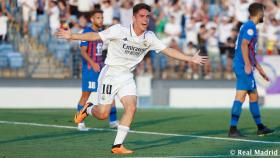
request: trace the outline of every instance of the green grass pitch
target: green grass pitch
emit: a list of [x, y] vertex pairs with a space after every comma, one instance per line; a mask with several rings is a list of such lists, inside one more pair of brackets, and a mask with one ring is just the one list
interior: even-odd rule
[[[230, 156], [230, 151], [247, 150], [270, 150], [272, 149], [277, 150], [280, 155], [280, 137], [277, 131], [273, 134], [262, 137], [256, 136], [256, 127], [252, 118], [248, 110], [243, 110], [239, 123], [239, 127], [242, 133], [248, 136], [245, 140], [254, 140], [245, 142], [241, 140], [223, 139], [218, 138], [227, 138], [230, 116], [230, 109], [138, 109], [133, 123], [130, 129], [136, 132], [129, 133], [125, 141], [126, 147], [135, 151], [135, 153], [129, 157], [189, 157], [200, 156], [211, 157], [209, 156], [223, 157]], [[123, 157], [110, 154], [111, 146], [114, 140], [116, 132], [108, 129], [108, 121], [98, 121], [90, 117], [86, 119], [87, 125], [92, 128], [97, 128], [87, 132], [80, 132], [74, 129], [73, 116], [76, 110], [54, 109], [45, 109], [41, 110], [31, 109], [0, 109], [0, 158], [29, 157], [34, 157], [39, 158], [43, 157], [48, 158], [95, 157]], [[261, 109], [263, 123], [274, 129], [279, 130], [280, 126], [279, 118], [280, 109]], [[48, 126], [42, 127], [42, 125], [61, 125], [61, 128]], [[12, 124], [12, 122], [23, 122], [28, 124]], [[118, 117], [121, 116], [122, 110], [118, 110]], [[27, 123], [38, 123], [34, 125]], [[2, 121], [11, 121], [5, 123]]]

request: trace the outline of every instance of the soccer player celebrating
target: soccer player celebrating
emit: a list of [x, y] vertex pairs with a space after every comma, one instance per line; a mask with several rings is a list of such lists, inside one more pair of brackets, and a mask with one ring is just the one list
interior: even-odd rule
[[118, 126], [116, 137], [111, 150], [112, 154], [130, 154], [134, 151], [126, 149], [123, 145], [124, 140], [129, 130], [135, 114], [137, 105], [136, 87], [132, 72], [138, 63], [142, 61], [144, 57], [150, 50], [154, 50], [157, 52], [161, 52], [169, 56], [180, 60], [202, 64], [206, 63], [209, 59], [207, 57], [198, 55], [198, 53], [191, 57], [186, 55], [185, 54], [174, 49], [168, 48], [157, 38], [153, 32], [146, 30], [148, 26], [151, 9], [149, 5], [143, 3], [139, 3], [133, 7], [133, 23], [128, 27], [124, 27], [118, 24], [98, 33], [94, 32], [83, 34], [71, 34], [70, 30], [63, 30], [61, 29], [55, 34], [60, 38], [75, 40], [96, 41], [96, 40], [109, 41], [108, 52], [107, 57], [105, 61], [105, 65], [102, 69], [98, 81], [98, 105], [94, 105], [91, 103], [87, 103], [77, 116], [76, 114], [75, 122], [80, 122], [89, 115], [92, 115], [98, 119], [106, 119], [109, 115], [113, 99], [117, 94], [124, 108], [124, 112]]
[[264, 71], [258, 62], [255, 57], [256, 52], [255, 49], [257, 42], [258, 35], [256, 25], [263, 22], [264, 14], [264, 6], [259, 3], [252, 3], [249, 7], [249, 12], [250, 16], [249, 21], [245, 23], [241, 26], [238, 38], [236, 44], [234, 61], [233, 62], [233, 68], [237, 78], [236, 85], [236, 94], [231, 113], [232, 116], [230, 124], [230, 128], [228, 136], [231, 137], [244, 137], [237, 128], [238, 121], [241, 113], [243, 103], [245, 99], [247, 94], [249, 95], [250, 105], [250, 111], [253, 117], [258, 128], [257, 135], [263, 135], [268, 134], [274, 132], [262, 124], [258, 102], [258, 95], [255, 80], [253, 74], [254, 69], [257, 69], [262, 76], [265, 80], [269, 81], [269, 79]]
[[[81, 46], [82, 64], [82, 95], [79, 101], [77, 108], [78, 113], [83, 107], [86, 103], [91, 93], [92, 92], [96, 92], [97, 88], [97, 83], [99, 74], [101, 69], [104, 65], [104, 61], [105, 59], [102, 53], [103, 42], [100, 40], [98, 40], [94, 41], [82, 41], [80, 45]], [[92, 32], [99, 32], [101, 29], [103, 25], [103, 11], [101, 10], [94, 10], [92, 13], [91, 18], [92, 26], [90, 27], [86, 27], [83, 32], [83, 33]], [[113, 128], [117, 127], [116, 107], [114, 106], [113, 105], [111, 110], [110, 117], [110, 127]], [[83, 131], [87, 131], [88, 129], [85, 125], [84, 121], [80, 121], [82, 122], [77, 122], [78, 124], [78, 130]]]

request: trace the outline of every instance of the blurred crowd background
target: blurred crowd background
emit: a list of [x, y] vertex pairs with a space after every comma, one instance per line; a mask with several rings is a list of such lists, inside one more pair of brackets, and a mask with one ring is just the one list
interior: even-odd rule
[[[156, 79], [173, 79], [196, 80], [201, 79], [205, 80], [218, 79], [234, 80], [234, 76], [232, 72], [232, 60], [234, 56], [235, 43], [240, 26], [248, 20], [248, 8], [251, 2], [261, 2], [266, 6], [264, 23], [257, 26], [259, 33], [257, 51], [259, 55], [280, 55], [280, 1], [274, 0], [160, 0], [52, 0], [0, 0], [0, 78], [80, 78], [81, 70], [81, 58], [78, 41], [72, 41], [60, 40], [54, 37], [54, 32], [61, 27], [69, 26], [73, 33], [80, 33], [84, 27], [90, 25], [89, 17], [92, 11], [97, 8], [104, 10], [104, 28], [119, 23], [125, 26], [129, 26], [132, 21], [132, 9], [133, 5], [142, 2], [149, 4], [152, 8], [150, 20], [149, 30], [154, 31], [163, 42], [170, 47], [180, 50], [190, 56], [200, 49], [200, 54], [209, 56], [210, 62], [204, 66], [200, 66], [185, 62], [178, 61], [167, 57], [160, 53], [150, 52], [139, 65], [135, 71], [135, 75], [150, 75]], [[106, 47], [103, 52], [106, 54]]]

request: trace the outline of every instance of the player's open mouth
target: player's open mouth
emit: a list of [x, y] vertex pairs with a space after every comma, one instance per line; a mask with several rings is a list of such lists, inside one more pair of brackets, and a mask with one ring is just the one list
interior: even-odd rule
[[142, 24], [142, 26], [146, 27], [148, 25], [146, 24]]

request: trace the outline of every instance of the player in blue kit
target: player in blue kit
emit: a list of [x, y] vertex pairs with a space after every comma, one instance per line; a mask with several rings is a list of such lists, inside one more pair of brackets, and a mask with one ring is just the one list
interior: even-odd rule
[[[79, 112], [87, 102], [91, 92], [95, 92], [97, 91], [98, 79], [101, 68], [104, 66], [105, 57], [102, 53], [103, 49], [103, 43], [100, 39], [99, 41], [82, 41], [80, 45], [81, 49], [82, 61], [82, 95], [79, 101], [79, 103], [77, 107], [77, 111]], [[94, 10], [91, 16], [92, 27], [86, 27], [83, 31], [83, 33], [92, 32], [100, 32], [103, 25], [103, 11], [101, 10]], [[112, 107], [110, 115], [110, 127], [113, 128], [117, 127], [118, 124], [116, 114], [116, 108], [117, 107], [113, 106]], [[82, 123], [78, 123], [78, 130], [83, 131], [87, 131], [88, 129], [86, 127], [84, 122], [80, 122]]]
[[258, 95], [255, 80], [253, 74], [254, 69], [257, 69], [262, 76], [265, 80], [269, 81], [269, 79], [264, 71], [258, 62], [255, 57], [256, 53], [256, 47], [258, 35], [256, 25], [263, 22], [264, 14], [264, 6], [259, 3], [252, 3], [249, 7], [249, 12], [250, 16], [249, 20], [241, 26], [240, 30], [239, 35], [236, 42], [235, 55], [233, 62], [233, 69], [236, 75], [237, 80], [236, 83], [236, 94], [234, 102], [232, 107], [231, 116], [230, 128], [228, 136], [231, 137], [244, 137], [237, 128], [238, 121], [242, 110], [242, 105], [245, 99], [247, 94], [249, 95], [250, 105], [250, 111], [258, 128], [257, 135], [262, 135], [269, 134], [275, 131], [268, 128], [262, 124], [258, 102]]

